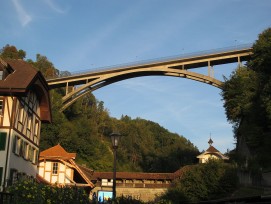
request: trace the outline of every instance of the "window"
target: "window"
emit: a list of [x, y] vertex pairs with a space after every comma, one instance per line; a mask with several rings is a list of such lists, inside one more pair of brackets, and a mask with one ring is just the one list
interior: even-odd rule
[[28, 112], [28, 116], [27, 127], [30, 131], [31, 130], [32, 120], [32, 114], [33, 116], [32, 112]]
[[4, 111], [3, 108], [4, 103], [3, 100], [0, 100], [0, 116], [3, 116]]
[[18, 179], [18, 171], [15, 169], [10, 169], [9, 186], [10, 185], [11, 185], [15, 183]]
[[6, 139], [7, 133], [5, 132], [0, 132], [0, 151], [3, 150], [5, 150], [6, 143]]
[[18, 155], [20, 154], [21, 140], [17, 135], [15, 135], [13, 141], [13, 150], [12, 148], [13, 152], [14, 153]]
[[22, 106], [20, 102], [19, 107], [19, 119], [18, 117], [19, 122], [23, 122], [24, 112], [23, 106]]
[[32, 148], [29, 144], [29, 154], [28, 152], [29, 156], [29, 160], [34, 164], [36, 164], [37, 158], [37, 151], [33, 146]]
[[32, 162], [33, 164], [37, 164], [39, 153], [39, 151], [35, 148], [33, 148], [33, 158]]
[[28, 156], [29, 151], [28, 153], [29, 149], [29, 144], [26, 142], [24, 142], [24, 151], [23, 158], [27, 160], [29, 159], [29, 154]]
[[38, 144], [38, 141], [40, 129], [39, 126], [40, 128], [39, 122], [40, 121], [36, 119], [35, 121], [34, 132], [34, 140], [33, 140], [35, 144]]
[[29, 160], [32, 162], [33, 162], [34, 152], [33, 148], [29, 145], [28, 156]]
[[57, 174], [58, 172], [58, 164], [59, 163], [55, 162], [53, 164], [53, 169], [52, 174]]
[[21, 140], [20, 144], [19, 155], [20, 157], [21, 155], [24, 159], [25, 155], [25, 141]]
[[38, 136], [39, 130], [39, 121], [37, 120], [35, 120], [35, 135]]
[[32, 119], [33, 113], [29, 111], [28, 113], [27, 124], [27, 130], [26, 135], [29, 139], [31, 137], [32, 127]]

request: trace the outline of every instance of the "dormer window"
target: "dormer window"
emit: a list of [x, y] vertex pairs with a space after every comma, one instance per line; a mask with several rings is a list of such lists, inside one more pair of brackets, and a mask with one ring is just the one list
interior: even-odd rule
[[4, 80], [8, 75], [14, 72], [14, 71], [7, 63], [0, 59], [0, 80]]

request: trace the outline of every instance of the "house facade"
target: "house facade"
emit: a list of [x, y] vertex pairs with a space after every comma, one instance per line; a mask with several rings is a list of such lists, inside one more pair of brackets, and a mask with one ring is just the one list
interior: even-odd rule
[[22, 60], [2, 60], [0, 57], [0, 191], [4, 190], [6, 186], [11, 184], [19, 178], [19, 177], [24, 176], [35, 178], [37, 171], [37, 164], [38, 160], [41, 122], [51, 122], [51, 111], [49, 95], [49, 90], [46, 81], [40, 72], [27, 63]]
[[201, 154], [196, 157], [199, 159], [199, 163], [205, 163], [210, 159], [220, 159], [225, 161], [230, 159], [229, 158], [223, 154], [212, 145], [213, 143], [212, 139], [210, 138], [208, 142], [209, 146], [209, 148]]
[[61, 186], [73, 186], [84, 187], [89, 192], [94, 186], [94, 185], [89, 178], [94, 172], [88, 169], [88, 173], [84, 167], [80, 166], [75, 163], [76, 153], [69, 153], [59, 144], [55, 146], [41, 152], [40, 153], [38, 165], [38, 179], [42, 178], [41, 179], [47, 183], [56, 185]]

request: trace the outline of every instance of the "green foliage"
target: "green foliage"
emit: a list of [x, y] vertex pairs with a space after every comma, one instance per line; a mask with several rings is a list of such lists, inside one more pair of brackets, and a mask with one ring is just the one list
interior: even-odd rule
[[117, 197], [116, 200], [116, 204], [143, 204], [143, 202], [142, 201], [131, 198], [121, 197]]
[[90, 202], [88, 196], [82, 188], [72, 187], [63, 187], [51, 186], [38, 183], [32, 180], [22, 179], [24, 180], [19, 181], [7, 189], [9, 192], [13, 194], [13, 202], [11, 203], [18, 204], [55, 204], [68, 204], [81, 203], [86, 204]]
[[133, 171], [156, 172], [174, 172], [182, 166], [195, 162], [195, 156], [199, 153], [196, 147], [192, 143], [181, 136], [174, 134], [163, 128], [156, 123], [138, 118], [132, 120], [129, 116], [124, 116], [119, 120], [110, 117], [108, 110], [104, 108], [103, 102], [98, 102], [93, 94], [88, 94], [78, 100], [63, 113], [59, 112], [61, 104], [61, 90], [52, 90], [50, 94], [53, 112], [53, 123], [43, 125], [41, 136], [41, 151], [59, 143], [68, 151], [77, 153], [77, 162], [85, 165], [97, 171], [112, 171], [112, 166], [113, 154], [111, 148], [110, 133], [117, 129], [123, 136], [121, 139], [117, 154], [118, 154], [118, 171]]
[[121, 138], [120, 145], [118, 152], [118, 157], [122, 158], [123, 161], [120, 165], [129, 163], [133, 168], [131, 169], [135, 171], [137, 170], [147, 172], [174, 172], [182, 166], [187, 164], [191, 164], [195, 162], [196, 155], [199, 153], [196, 147], [189, 141], [183, 137], [176, 134], [171, 133], [167, 130], [163, 128], [158, 124], [153, 122], [138, 118], [132, 119], [127, 116], [123, 116], [116, 126], [118, 127], [120, 132], [124, 134], [125, 136]]
[[[233, 72], [230, 78], [225, 83], [223, 87], [222, 94], [224, 101], [224, 105], [228, 120], [233, 123], [235, 130], [235, 136], [237, 139], [237, 149], [238, 157], [251, 161], [251, 166], [258, 166], [259, 169], [263, 167], [267, 169], [271, 167], [271, 151], [270, 147], [271, 141], [271, 67], [271, 28], [269, 28], [259, 35], [259, 39], [254, 43], [252, 59], [247, 63], [247, 67], [242, 67]], [[248, 148], [250, 153], [245, 155], [242, 150], [245, 144]]]
[[237, 174], [235, 168], [232, 166], [216, 160], [209, 160], [209, 163], [191, 166], [191, 168], [182, 175], [180, 179], [175, 181], [174, 186], [170, 188], [167, 192], [162, 198], [170, 201], [173, 203], [196, 202], [206, 200], [215, 199], [228, 196], [231, 193], [236, 189], [238, 182]]
[[249, 67], [259, 73], [263, 73], [270, 76], [271, 72], [271, 47], [271, 28], [267, 28], [269, 29], [264, 30], [259, 36], [258, 40], [254, 43], [253, 48], [253, 52], [252, 59], [248, 64]]
[[239, 67], [232, 73], [231, 78], [224, 82], [222, 95], [225, 102], [224, 105], [228, 119], [231, 123], [239, 123], [241, 118], [251, 111], [253, 107], [253, 102], [257, 94], [258, 86], [258, 77], [254, 71], [245, 67]]

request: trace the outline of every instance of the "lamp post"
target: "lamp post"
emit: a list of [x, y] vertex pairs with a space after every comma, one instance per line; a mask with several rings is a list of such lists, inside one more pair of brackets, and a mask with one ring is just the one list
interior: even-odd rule
[[114, 157], [113, 164], [113, 199], [114, 202], [116, 198], [116, 158], [117, 154], [116, 156], [116, 151], [118, 147], [119, 139], [121, 135], [118, 133], [112, 133], [110, 134], [112, 143]]

